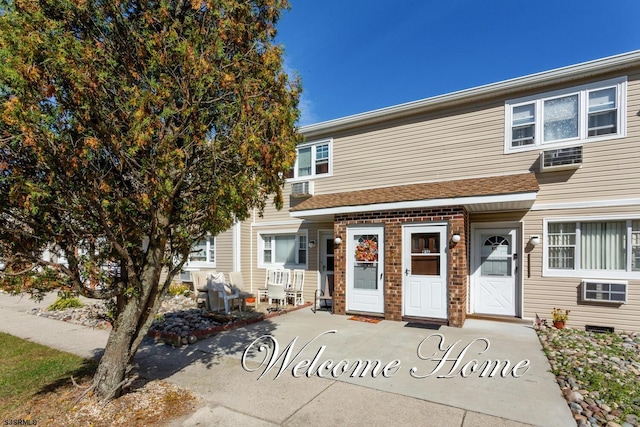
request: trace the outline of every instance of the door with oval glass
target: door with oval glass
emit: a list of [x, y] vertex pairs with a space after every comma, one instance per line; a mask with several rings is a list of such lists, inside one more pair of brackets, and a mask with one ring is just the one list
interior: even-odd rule
[[403, 269], [404, 273], [403, 288], [403, 313], [407, 316], [412, 316], [447, 319], [447, 251], [446, 226], [407, 225], [403, 227]]
[[499, 315], [515, 316], [517, 305], [517, 253], [515, 249], [517, 244], [517, 234], [516, 229], [508, 228], [506, 229], [479, 229], [475, 231], [474, 242], [474, 268], [474, 311], [477, 313]]
[[384, 313], [384, 227], [380, 226], [373, 227], [356, 227], [347, 229], [347, 266], [346, 275], [347, 285], [346, 310], [379, 313]]

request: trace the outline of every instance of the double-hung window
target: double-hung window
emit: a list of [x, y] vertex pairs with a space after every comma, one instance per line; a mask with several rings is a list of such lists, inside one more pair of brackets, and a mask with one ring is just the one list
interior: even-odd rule
[[640, 277], [640, 219], [604, 219], [602, 220], [556, 221], [546, 221], [546, 232], [545, 273], [552, 275], [569, 276], [602, 276], [616, 278]]
[[566, 145], [621, 137], [625, 135], [626, 77], [624, 77], [524, 98], [510, 100], [505, 103], [505, 153], [514, 152], [554, 145]]
[[308, 245], [306, 232], [298, 232], [294, 233], [259, 234], [259, 267], [306, 267], [307, 261], [307, 249]]
[[296, 164], [288, 176], [290, 178], [298, 178], [303, 179], [318, 176], [328, 175], [332, 173], [332, 163], [331, 159], [332, 153], [332, 140], [323, 140], [315, 142], [303, 144], [297, 148]]
[[196, 243], [191, 249], [187, 265], [189, 267], [216, 267], [216, 252], [215, 237], [209, 236], [204, 239]]

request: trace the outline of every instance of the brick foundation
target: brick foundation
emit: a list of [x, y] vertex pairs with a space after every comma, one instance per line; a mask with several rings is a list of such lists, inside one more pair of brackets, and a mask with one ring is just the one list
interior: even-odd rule
[[[402, 226], [408, 224], [414, 224], [447, 223], [449, 248], [448, 265], [448, 325], [460, 327], [464, 324], [467, 308], [467, 295], [469, 224], [466, 208], [457, 206], [431, 209], [397, 210], [338, 215], [334, 218], [334, 235], [343, 237], [343, 243], [334, 249], [335, 265], [334, 313], [339, 314], [346, 314], [346, 270], [347, 228], [351, 226], [372, 225], [384, 225], [384, 317], [388, 320], [402, 320], [402, 284], [403, 280], [402, 261]], [[457, 244], [450, 241], [453, 234], [459, 234], [461, 239]]]

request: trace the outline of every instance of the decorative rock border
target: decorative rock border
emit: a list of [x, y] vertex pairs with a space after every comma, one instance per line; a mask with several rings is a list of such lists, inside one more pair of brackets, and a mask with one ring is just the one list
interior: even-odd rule
[[208, 338], [218, 333], [238, 328], [269, 319], [277, 316], [309, 307], [313, 305], [310, 301], [305, 304], [288, 308], [282, 312], [265, 313], [254, 317], [243, 319], [235, 319], [216, 326], [204, 329], [191, 330], [186, 336], [182, 336], [174, 332], [168, 332], [149, 329], [147, 335], [157, 341], [161, 341], [171, 346], [178, 347], [185, 345], [193, 344], [198, 341]]

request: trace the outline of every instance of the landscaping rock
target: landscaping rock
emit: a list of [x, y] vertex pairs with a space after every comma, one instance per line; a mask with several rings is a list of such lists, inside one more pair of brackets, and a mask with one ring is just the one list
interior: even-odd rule
[[[640, 378], [640, 344], [637, 333], [609, 334], [596, 334], [567, 328], [560, 330], [553, 328], [538, 328], [538, 336], [563, 394], [578, 426], [619, 427], [638, 427], [640, 416], [640, 399], [630, 402], [628, 398], [617, 401], [610, 401], [610, 390], [590, 390], [590, 378], [596, 379], [595, 384], [620, 384], [621, 390], [631, 390], [637, 394], [637, 389]], [[624, 396], [622, 392], [613, 396]]]

